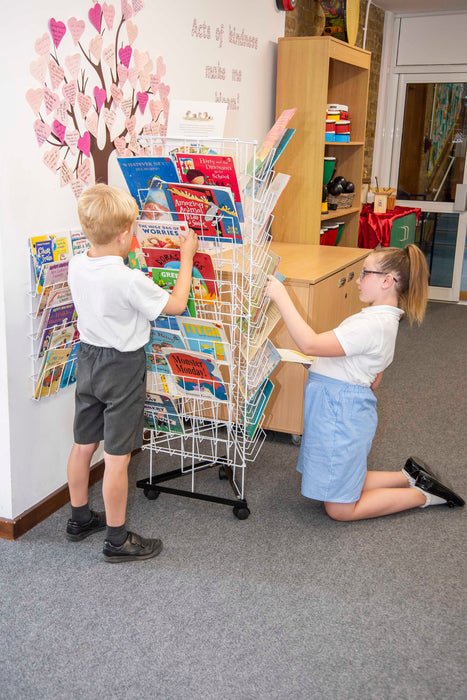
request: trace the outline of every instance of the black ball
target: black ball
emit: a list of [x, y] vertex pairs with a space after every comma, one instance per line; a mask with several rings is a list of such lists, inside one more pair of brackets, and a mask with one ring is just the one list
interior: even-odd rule
[[340, 183], [345, 189], [346, 180], [345, 177], [341, 176], [338, 176], [334, 178], [334, 182], [336, 183]]
[[353, 182], [347, 181], [344, 188], [345, 193], [353, 193], [355, 190], [355, 186]]
[[344, 189], [341, 183], [334, 180], [333, 182], [328, 185], [328, 193], [334, 196], [337, 196], [343, 193]]

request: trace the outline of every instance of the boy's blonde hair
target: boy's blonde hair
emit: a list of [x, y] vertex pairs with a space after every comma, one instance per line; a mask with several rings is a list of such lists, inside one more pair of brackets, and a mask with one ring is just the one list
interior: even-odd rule
[[84, 234], [93, 245], [105, 245], [111, 243], [119, 234], [130, 229], [138, 215], [138, 208], [135, 200], [128, 192], [105, 184], [97, 184], [84, 191], [78, 201], [78, 214]]

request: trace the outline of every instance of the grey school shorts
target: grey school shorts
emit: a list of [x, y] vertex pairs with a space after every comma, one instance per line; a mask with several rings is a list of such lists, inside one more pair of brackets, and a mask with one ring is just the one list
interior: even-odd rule
[[146, 390], [146, 357], [144, 348], [128, 352], [121, 352], [112, 348], [97, 347], [81, 341], [77, 357], [77, 377], [75, 399], [74, 440], [78, 444], [90, 444], [104, 440], [104, 450], [111, 455], [125, 455], [140, 447], [143, 441], [144, 409]]

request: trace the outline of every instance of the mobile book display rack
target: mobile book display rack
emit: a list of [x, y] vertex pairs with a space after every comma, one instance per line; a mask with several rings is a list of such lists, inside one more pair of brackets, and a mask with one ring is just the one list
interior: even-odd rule
[[[257, 458], [266, 436], [261, 427], [264, 409], [274, 386], [268, 376], [281, 357], [267, 337], [279, 318], [277, 307], [263, 296], [268, 274], [277, 274], [278, 258], [270, 251], [272, 210], [277, 198], [273, 182], [274, 146], [260, 159], [255, 143], [235, 140], [173, 140], [151, 137], [142, 140], [151, 149], [148, 159], [173, 157], [182, 153], [185, 161], [192, 153], [198, 166], [203, 162], [198, 156], [211, 154], [233, 158], [241, 201], [236, 213], [227, 207], [213, 209], [212, 202], [206, 202], [205, 209], [192, 209], [190, 200], [186, 208], [162, 207], [155, 216], [145, 204], [150, 201], [154, 183], [145, 191], [139, 193], [141, 212], [133, 261], [160, 283], [160, 264], [176, 265], [176, 244], [167, 231], [175, 220], [178, 227], [188, 226], [198, 231], [199, 243], [193, 270], [201, 270], [201, 279], [193, 276], [193, 294], [195, 311], [180, 317], [161, 317], [153, 323], [151, 338], [146, 348], [148, 363], [148, 395], [145, 410], [146, 442], [142, 448], [149, 451], [149, 476], [136, 483], [149, 500], [154, 500], [163, 492], [232, 506], [234, 515], [242, 520], [250, 515], [245, 495], [246, 466]], [[199, 492], [196, 487], [196, 473], [214, 467], [218, 469], [219, 478], [228, 480], [233, 492], [233, 499]], [[156, 473], [156, 456], [162, 453], [179, 457], [179, 468], [163, 473]], [[186, 489], [167, 486], [166, 482], [185, 476], [191, 482]], [[219, 216], [224, 225], [212, 233], [213, 216]], [[204, 256], [209, 262], [203, 266], [198, 259]], [[187, 198], [198, 195], [193, 189]], [[235, 227], [229, 217], [236, 217]]]

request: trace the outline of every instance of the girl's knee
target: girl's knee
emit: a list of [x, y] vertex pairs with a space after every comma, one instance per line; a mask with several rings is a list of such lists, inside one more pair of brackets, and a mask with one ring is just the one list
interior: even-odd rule
[[353, 520], [353, 515], [355, 504], [353, 503], [345, 503], [325, 502], [324, 505], [327, 515], [334, 520], [344, 522], [348, 521]]

